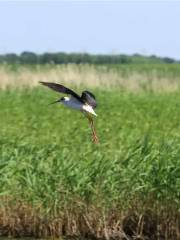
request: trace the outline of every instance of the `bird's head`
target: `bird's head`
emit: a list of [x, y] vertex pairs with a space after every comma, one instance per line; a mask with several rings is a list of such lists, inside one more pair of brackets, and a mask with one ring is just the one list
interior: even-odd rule
[[64, 102], [68, 101], [70, 99], [67, 97], [63, 97], [49, 104], [51, 105], [52, 104]]
[[62, 97], [60, 100], [60, 102], [62, 102], [69, 101], [69, 97]]

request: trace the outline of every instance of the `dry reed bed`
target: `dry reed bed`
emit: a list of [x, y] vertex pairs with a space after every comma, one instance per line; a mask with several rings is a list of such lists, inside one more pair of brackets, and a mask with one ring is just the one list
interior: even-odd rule
[[104, 65], [105, 66], [86, 65], [82, 65], [68, 64], [66, 65], [60, 65], [36, 66], [32, 67], [28, 66], [20, 66], [14, 67], [12, 72], [9, 66], [0, 66], [0, 88], [5, 89], [11, 87], [33, 87], [37, 86], [39, 81], [45, 81], [60, 82], [64, 84], [68, 84], [70, 86], [74, 86], [78, 88], [80, 86], [92, 87], [111, 88], [119, 88], [134, 91], [146, 90], [155, 92], [160, 91], [165, 91], [170, 92], [178, 90], [180, 87], [180, 74], [172, 74], [168, 75], [166, 71], [163, 70], [163, 72], [154, 66], [149, 65], [148, 71], [144, 70], [144, 66], [142, 65], [139, 72], [139, 66], [136, 70], [136, 67], [130, 68], [128, 65], [126, 66], [113, 67]]
[[[75, 203], [69, 206], [56, 216], [47, 216], [41, 212], [41, 206], [36, 208], [17, 200], [15, 205], [11, 200], [9, 204], [6, 198], [6, 203], [3, 208], [0, 209], [0, 236], [17, 237], [34, 237], [38, 238], [59, 237], [77, 238], [102, 239], [110, 240], [108, 239], [129, 240], [135, 239], [142, 240], [146, 239], [149, 240], [178, 240], [180, 236], [180, 223], [179, 216], [175, 210], [174, 213], [165, 211], [160, 206], [157, 211], [157, 205], [154, 211], [145, 209], [143, 211], [143, 204], [139, 210], [137, 206], [131, 207], [131, 209], [124, 211], [116, 209], [110, 209], [109, 211], [101, 209], [95, 206], [89, 206], [84, 203]], [[74, 211], [74, 205], [77, 205], [75, 213]]]

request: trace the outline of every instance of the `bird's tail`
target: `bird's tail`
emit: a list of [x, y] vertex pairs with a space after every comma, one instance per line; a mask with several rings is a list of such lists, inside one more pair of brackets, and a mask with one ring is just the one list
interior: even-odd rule
[[85, 104], [84, 106], [83, 104], [83, 110], [84, 110], [88, 113], [86, 114], [91, 113], [93, 115], [97, 116], [97, 115], [94, 110], [90, 105]]

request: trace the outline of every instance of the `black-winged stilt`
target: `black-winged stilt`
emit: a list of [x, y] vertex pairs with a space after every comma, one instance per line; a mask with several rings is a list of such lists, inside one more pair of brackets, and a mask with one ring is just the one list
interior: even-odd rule
[[95, 97], [91, 92], [87, 91], [83, 91], [81, 96], [80, 96], [72, 90], [62, 85], [56, 83], [44, 82], [39, 82], [42, 84], [58, 92], [63, 93], [70, 95], [70, 97], [68, 97], [66, 96], [61, 98], [56, 101], [51, 103], [51, 104], [56, 103], [61, 103], [68, 107], [78, 110], [79, 110], [84, 113], [87, 118], [88, 118], [92, 131], [92, 135], [93, 141], [94, 143], [98, 143], [98, 140], [95, 128], [93, 119], [93, 115], [97, 116], [97, 115], [94, 110], [97, 106], [97, 103]]

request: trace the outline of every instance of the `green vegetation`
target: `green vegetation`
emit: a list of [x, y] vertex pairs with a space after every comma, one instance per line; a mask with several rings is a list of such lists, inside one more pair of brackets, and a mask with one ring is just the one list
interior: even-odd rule
[[0, 55], [0, 63], [15, 64], [65, 64], [69, 63], [82, 64], [86, 63], [93, 64], [114, 64], [143, 63], [164, 63], [171, 64], [179, 61], [176, 60], [168, 57], [158, 57], [154, 55], [149, 56], [145, 56], [138, 54], [131, 55], [119, 54], [99, 54], [77, 53], [63, 53], [65, 52], [49, 53], [49, 52], [41, 54], [37, 54], [32, 52], [24, 51], [26, 52], [23, 52], [19, 55], [13, 53], [3, 54], [5, 55]]
[[104, 90], [94, 89], [100, 106], [97, 110], [96, 126], [100, 141], [100, 145], [94, 145], [91, 141], [91, 133], [86, 119], [79, 113], [58, 105], [46, 106], [59, 95], [47, 89], [41, 87], [33, 89], [0, 91], [0, 117], [1, 121], [0, 134], [0, 171], [1, 175], [0, 182], [0, 212], [1, 234], [8, 234], [17, 236], [78, 235], [100, 237], [118, 237], [118, 239], [130, 239], [134, 236], [139, 236], [139, 239], [179, 239], [180, 205], [180, 126], [179, 122], [180, 108], [180, 92], [168, 93], [158, 93], [142, 92], [137, 94], [119, 90]]

